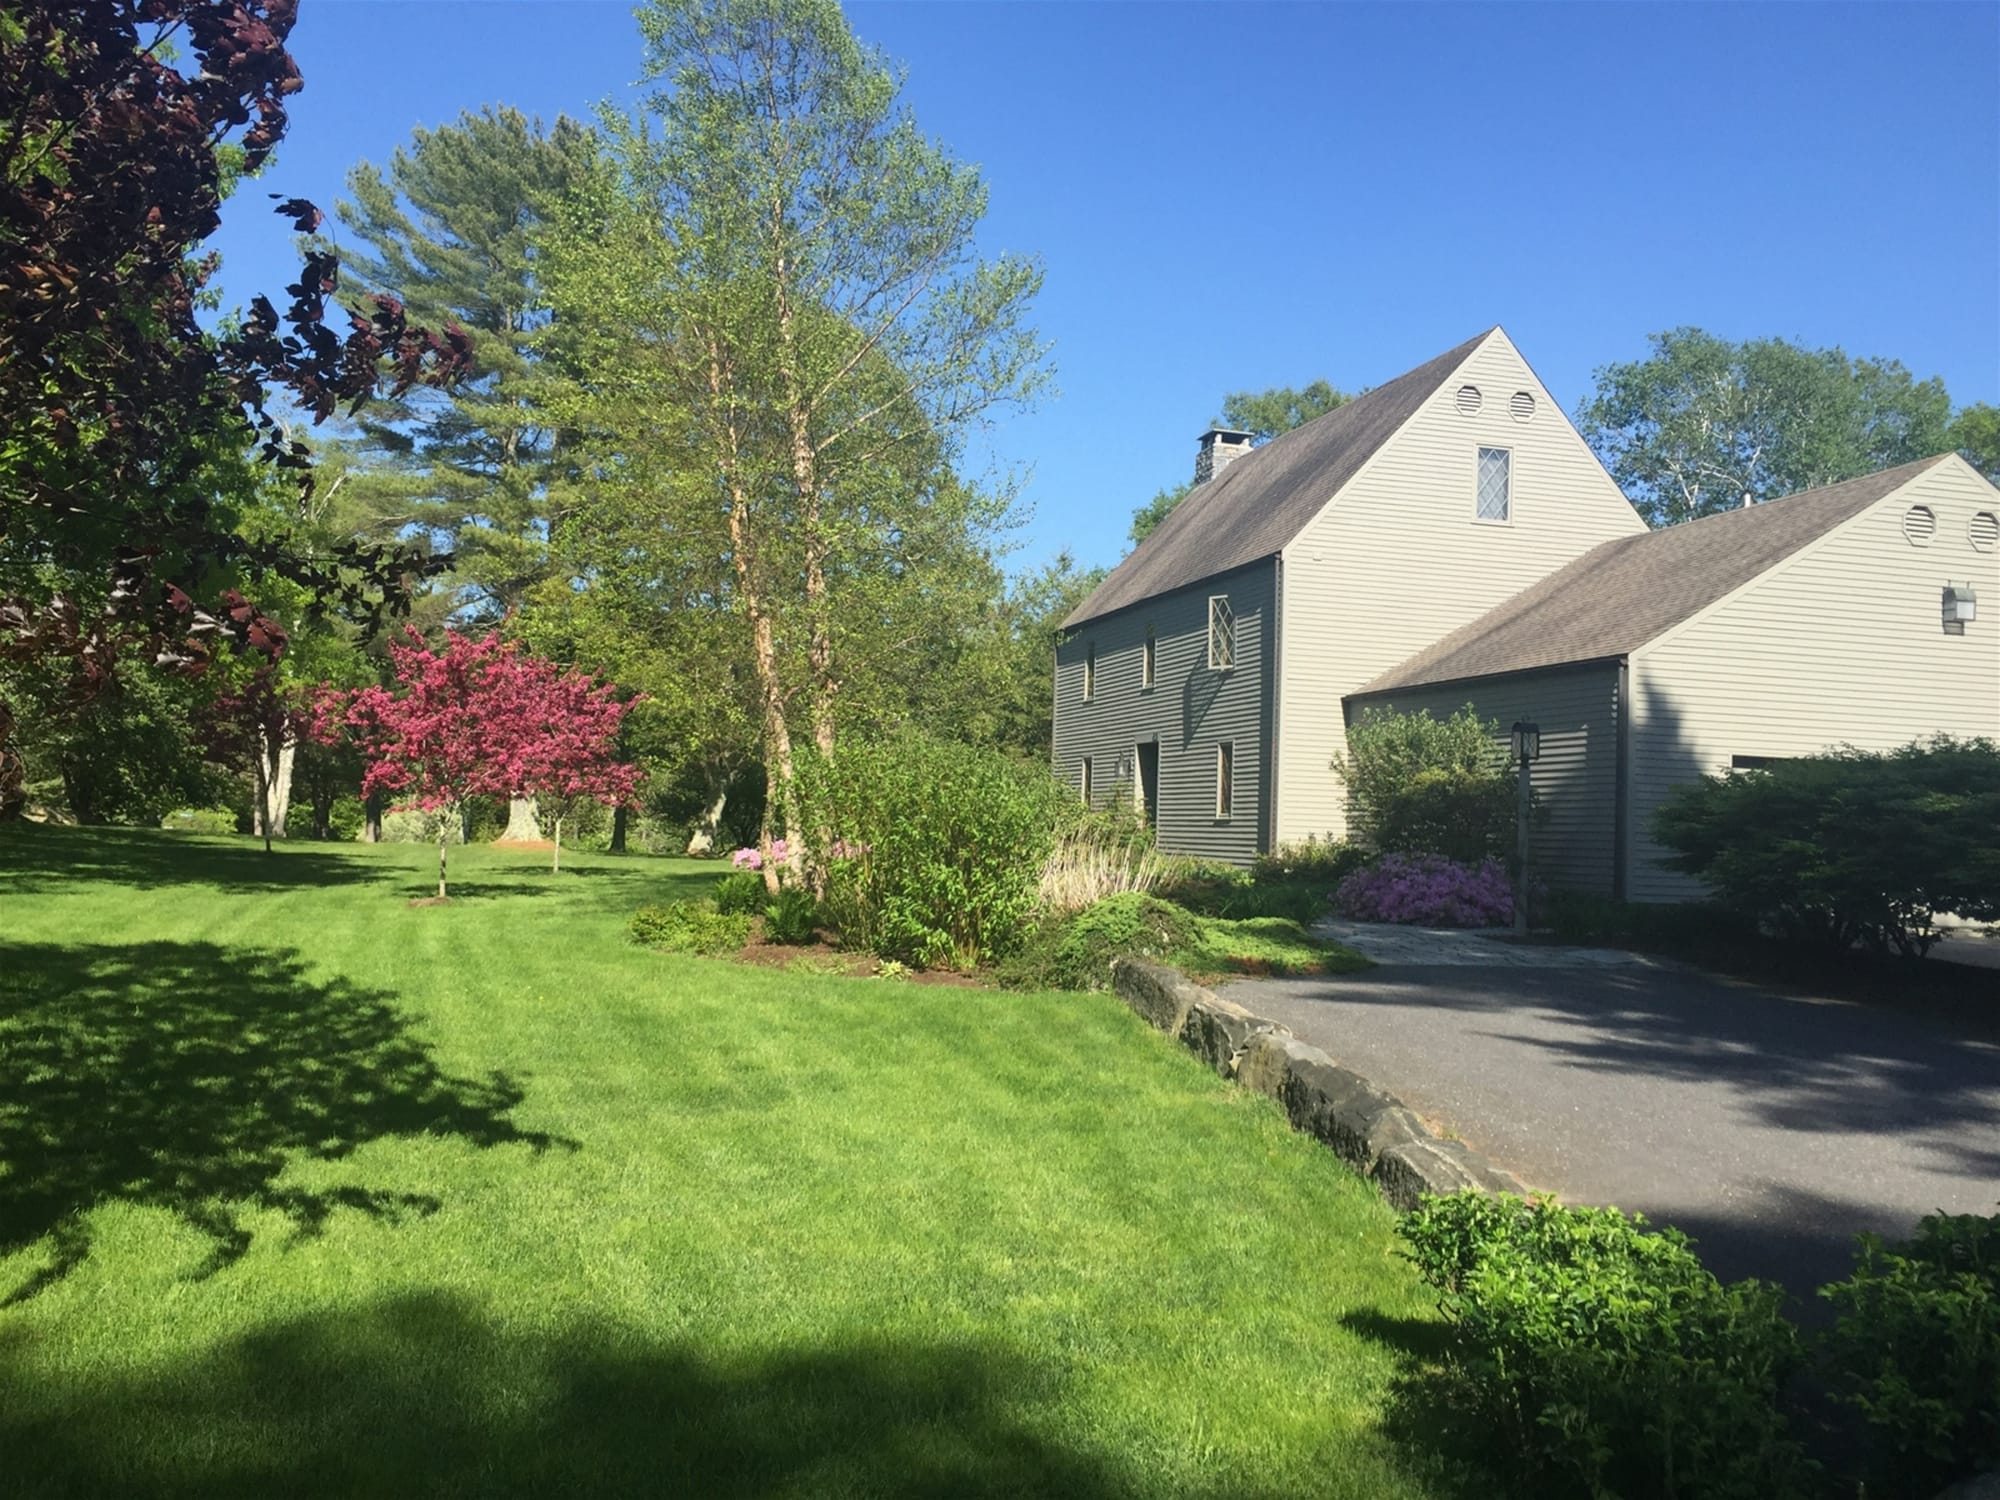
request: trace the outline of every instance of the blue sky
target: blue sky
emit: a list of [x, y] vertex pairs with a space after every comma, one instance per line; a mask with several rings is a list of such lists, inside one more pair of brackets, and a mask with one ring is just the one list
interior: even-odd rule
[[[1133, 507], [1190, 470], [1196, 437], [1227, 391], [1326, 378], [1348, 390], [1381, 382], [1494, 323], [1504, 324], [1560, 402], [1573, 410], [1598, 365], [1641, 355], [1647, 333], [1687, 323], [1733, 338], [1772, 334], [1904, 361], [1918, 376], [1942, 375], [1957, 402], [2000, 401], [2000, 5], [1366, 5], [853, 3], [851, 24], [909, 69], [907, 97], [922, 127], [988, 174], [987, 248], [1039, 254], [1048, 271], [1037, 323], [1054, 342], [1059, 396], [999, 421], [987, 441], [996, 462], [1026, 470], [1030, 519], [1014, 561], [1026, 566], [1069, 546], [1085, 563], [1117, 560]], [[584, 116], [603, 98], [628, 103], [641, 58], [629, 4], [602, 0], [305, 0], [291, 44], [307, 82], [276, 165], [224, 212], [225, 293], [280, 291], [297, 265], [259, 187], [332, 205], [353, 162], [383, 159], [411, 130], [489, 103]]]

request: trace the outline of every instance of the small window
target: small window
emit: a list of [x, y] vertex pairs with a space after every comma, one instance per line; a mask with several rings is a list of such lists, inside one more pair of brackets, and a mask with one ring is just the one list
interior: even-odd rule
[[1511, 503], [1511, 450], [1481, 447], [1478, 451], [1477, 466], [1476, 514], [1478, 521], [1505, 522], [1510, 519]]
[[1220, 820], [1233, 816], [1233, 742], [1223, 742], [1218, 747], [1217, 768], [1216, 815]]
[[1513, 393], [1509, 400], [1509, 408], [1511, 416], [1518, 422], [1528, 422], [1535, 416], [1536, 402], [1532, 393], [1524, 390]]
[[1936, 533], [1937, 525], [1935, 514], [1929, 507], [1918, 505], [1910, 508], [1904, 518], [1903, 531], [1906, 538], [1913, 546], [1928, 546]]
[[1235, 637], [1234, 619], [1227, 596], [1211, 596], [1209, 602], [1209, 631], [1208, 664], [1211, 671], [1227, 671], [1233, 669]]
[[1082, 801], [1085, 806], [1091, 805], [1093, 797], [1093, 761], [1091, 757], [1083, 757], [1081, 764], [1080, 788]]
[[1455, 397], [1456, 407], [1460, 414], [1468, 417], [1476, 415], [1480, 410], [1483, 403], [1482, 394], [1477, 386], [1468, 384], [1459, 388]]
[[1975, 514], [1969, 524], [1968, 533], [1971, 544], [1975, 550], [1982, 552], [1992, 552], [2000, 542], [2000, 517], [1992, 512], [1983, 511]]
[[1093, 700], [1095, 693], [1096, 669], [1096, 656], [1094, 644], [1087, 646], [1084, 665], [1083, 688], [1083, 697], [1085, 701]]
[[1151, 690], [1155, 685], [1156, 661], [1156, 641], [1154, 629], [1149, 624], [1142, 650], [1142, 690]]
[[1754, 770], [1767, 768], [1787, 758], [1770, 756], [1740, 754], [1731, 756], [1731, 770]]

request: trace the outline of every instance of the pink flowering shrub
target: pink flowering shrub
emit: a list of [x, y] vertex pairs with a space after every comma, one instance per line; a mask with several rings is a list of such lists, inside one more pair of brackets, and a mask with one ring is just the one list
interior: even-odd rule
[[[858, 858], [869, 851], [870, 845], [836, 838], [829, 849], [830, 857], [835, 860]], [[757, 871], [763, 869], [763, 856], [756, 847], [745, 847], [737, 850], [732, 857], [732, 866], [738, 869]], [[778, 838], [771, 844], [774, 862], [783, 865], [788, 858], [788, 845], [786, 839]]]
[[1514, 894], [1510, 879], [1500, 861], [1488, 859], [1476, 866], [1455, 862], [1440, 855], [1390, 853], [1371, 866], [1346, 877], [1337, 888], [1334, 902], [1339, 913], [1352, 919], [1448, 927], [1479, 927], [1503, 925], [1512, 919]]

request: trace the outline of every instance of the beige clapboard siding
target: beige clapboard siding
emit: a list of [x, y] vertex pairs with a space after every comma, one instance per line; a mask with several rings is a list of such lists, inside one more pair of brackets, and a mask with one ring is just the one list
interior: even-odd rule
[[1540, 727], [1540, 757], [1531, 769], [1538, 814], [1530, 849], [1536, 877], [1554, 886], [1602, 895], [1612, 894], [1616, 847], [1618, 664], [1597, 663], [1408, 689], [1348, 701], [1347, 721], [1353, 723], [1365, 711], [1384, 708], [1447, 718], [1469, 703], [1481, 718], [1495, 722], [1503, 740], [1514, 721], [1533, 721]]
[[[1962, 461], [1950, 458], [1688, 623], [1634, 653], [1631, 666], [1631, 895], [1638, 900], [1680, 900], [1700, 895], [1698, 884], [1660, 865], [1662, 851], [1650, 838], [1651, 818], [1675, 785], [1729, 768], [1732, 756], [1797, 757], [1842, 744], [1879, 751], [1937, 732], [2000, 737], [2000, 554], [1975, 551], [1966, 530], [1975, 512], [2000, 506], [2000, 496]], [[1981, 615], [1961, 637], [1943, 634], [1940, 597], [1945, 582], [1973, 583]], [[1928, 546], [1914, 546], [1903, 536], [1904, 513], [1920, 502], [1937, 512], [1937, 533]]]
[[[1276, 816], [1280, 840], [1340, 836], [1345, 826], [1343, 796], [1330, 764], [1344, 746], [1343, 698], [1386, 670], [1593, 547], [1646, 527], [1503, 332], [1497, 331], [1284, 551]], [[1513, 454], [1512, 519], [1502, 526], [1474, 521], [1477, 449], [1507, 447]], [[1509, 414], [1512, 394], [1525, 390], [1536, 400], [1535, 416], [1524, 424]], [[1456, 392], [1470, 382], [1484, 397], [1475, 417], [1459, 413]]]
[[[1054, 761], [1057, 776], [1079, 787], [1083, 757], [1093, 760], [1093, 803], [1101, 808], [1134, 796], [1136, 746], [1157, 741], [1160, 761], [1157, 836], [1161, 849], [1245, 865], [1263, 848], [1268, 790], [1269, 639], [1275, 606], [1275, 567], [1267, 561], [1163, 595], [1076, 628], [1057, 648]], [[1236, 620], [1235, 667], [1227, 673], [1211, 672], [1207, 664], [1209, 597], [1227, 595]], [[1217, 747], [1234, 743], [1234, 814], [1226, 821], [1215, 816]], [[1141, 657], [1149, 624], [1156, 639], [1155, 687], [1142, 689]], [[1082, 698], [1085, 656], [1096, 647], [1096, 692], [1088, 703]]]

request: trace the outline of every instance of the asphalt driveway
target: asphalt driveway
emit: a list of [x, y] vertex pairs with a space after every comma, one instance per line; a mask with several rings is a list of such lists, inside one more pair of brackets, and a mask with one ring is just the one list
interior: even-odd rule
[[1600, 955], [1566, 963], [1560, 949], [1538, 964], [1475, 942], [1427, 953], [1421, 948], [1360, 975], [1324, 979], [1248, 981], [1229, 986], [1231, 998], [1285, 1025], [1530, 1183], [1574, 1202], [1614, 1204], [1687, 1231], [1720, 1275], [1778, 1278], [1802, 1294], [1847, 1270], [1851, 1235], [1864, 1229], [1899, 1236], [1930, 1210], [1991, 1214], [2000, 1204], [2000, 1030], [1973, 1036], [1940, 1022], [1846, 1002], [1795, 998], [1674, 968]]

